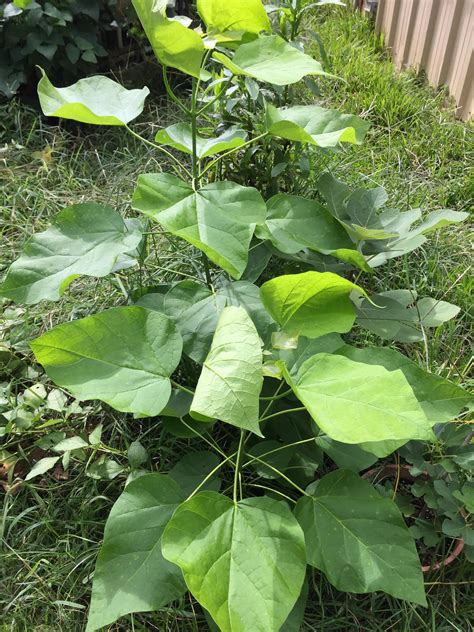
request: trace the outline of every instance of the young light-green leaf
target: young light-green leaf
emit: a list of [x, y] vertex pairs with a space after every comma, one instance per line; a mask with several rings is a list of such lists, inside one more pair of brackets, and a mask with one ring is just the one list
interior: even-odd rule
[[[197, 156], [201, 159], [239, 147], [244, 144], [247, 136], [246, 132], [239, 129], [231, 128], [215, 138], [208, 138], [198, 134], [196, 138], [196, 148]], [[192, 129], [190, 123], [178, 123], [159, 131], [154, 138], [159, 143], [174, 148], [189, 154], [193, 153]]]
[[180, 506], [163, 533], [163, 555], [181, 568], [188, 588], [203, 607], [208, 610], [222, 632], [278, 632], [298, 599], [304, 581], [306, 562], [303, 532], [286, 504], [266, 497], [245, 499], [235, 504], [229, 498], [214, 492], [202, 492]]
[[156, 173], [139, 176], [137, 188], [132, 199], [132, 207], [140, 211], [157, 221], [167, 230], [173, 234], [184, 239], [201, 250], [214, 262], [236, 279], [240, 278], [246, 268], [248, 257], [248, 249], [257, 223], [263, 222], [266, 211], [266, 205], [259, 192], [251, 187], [245, 187], [233, 182], [223, 181], [208, 184], [194, 192], [192, 187], [173, 175]]
[[68, 87], [57, 88], [51, 83], [44, 70], [41, 69], [42, 77], [38, 84], [38, 94], [42, 110], [45, 115], [69, 119], [95, 125], [123, 126], [140, 115], [143, 109], [145, 100], [149, 93], [147, 88], [129, 90], [105, 76], [95, 76], [82, 79]]
[[197, 9], [207, 28], [207, 31], [212, 38], [215, 33], [225, 33], [226, 31], [258, 34], [262, 31], [271, 31], [269, 19], [261, 0], [197, 0]]
[[82, 275], [102, 277], [110, 273], [120, 256], [135, 249], [141, 240], [141, 233], [137, 230], [129, 230], [118, 212], [113, 209], [94, 203], [86, 203], [68, 207], [59, 213], [52, 226], [45, 231], [35, 235], [27, 242], [22, 255], [11, 267], [0, 290], [2, 296], [22, 303], [33, 304], [43, 300], [58, 300], [73, 280]]
[[323, 147], [333, 147], [342, 142], [354, 144], [361, 144], [371, 124], [356, 116], [312, 105], [291, 107], [278, 109], [271, 104], [267, 104], [266, 115], [266, 127], [270, 134], [293, 141], [307, 143]]
[[125, 614], [157, 610], [181, 596], [186, 590], [180, 569], [162, 557], [161, 540], [164, 529], [176, 508], [186, 498], [178, 485], [172, 478], [156, 473], [144, 475], [129, 484], [112, 508], [105, 527], [104, 540], [97, 561], [93, 582], [91, 603], [87, 628], [87, 632], [91, 632], [112, 623]]
[[354, 323], [356, 315], [354, 306], [350, 298], [351, 292], [356, 291], [364, 294], [363, 290], [358, 286], [335, 274], [328, 272], [322, 273], [311, 271], [305, 273], [279, 276], [261, 285], [261, 296], [263, 304], [273, 318], [287, 333], [314, 338], [333, 332], [342, 333], [349, 331]]
[[308, 75], [326, 75], [320, 63], [291, 45], [279, 36], [274, 35], [270, 36], [261, 36], [249, 43], [241, 44], [231, 59], [222, 53], [217, 52], [212, 55], [234, 74], [250, 76], [256, 79], [276, 85], [288, 85], [296, 82]]
[[178, 365], [182, 350], [182, 339], [173, 322], [163, 314], [135, 306], [114, 308], [98, 314], [57, 326], [32, 342], [31, 346], [39, 363], [43, 365], [47, 373], [55, 383], [69, 390], [79, 400], [100, 399], [118, 410], [152, 416], [157, 414], [164, 408], [171, 394], [171, 386], [169, 377]]
[[166, 2], [156, 2], [156, 0], [131, 0], [149, 41], [158, 60], [163, 65], [178, 69], [195, 77], [201, 77], [201, 64], [205, 50], [203, 41], [198, 33], [175, 20], [166, 18]]
[[395, 502], [381, 495], [368, 483], [351, 471], [340, 470], [329, 474], [317, 482], [310, 495], [299, 499], [296, 508], [296, 514], [305, 534], [308, 563], [321, 570], [338, 590], [356, 593], [363, 593], [381, 590], [395, 597], [422, 605], [426, 604], [421, 567], [414, 541]]
[[432, 424], [426, 416], [402, 371], [389, 371], [380, 365], [359, 363], [342, 356], [326, 353], [318, 353], [303, 363], [295, 377], [290, 375], [282, 362], [281, 364], [285, 378], [297, 397], [305, 406], [319, 427], [332, 439], [349, 444], [390, 440], [431, 439], [433, 435], [431, 428]]
[[253, 432], [261, 436], [258, 422], [259, 416], [259, 397], [263, 382], [262, 366], [263, 358], [259, 336], [254, 324], [243, 308], [230, 306], [224, 309], [221, 314], [208, 356], [205, 361], [196, 389], [190, 412], [212, 418], [216, 418], [224, 422]]

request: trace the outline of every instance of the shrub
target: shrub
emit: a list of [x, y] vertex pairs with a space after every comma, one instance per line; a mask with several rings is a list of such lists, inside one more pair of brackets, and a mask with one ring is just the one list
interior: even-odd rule
[[[262, 152], [270, 139], [290, 152], [331, 150], [362, 142], [369, 124], [358, 117], [311, 105], [287, 107], [284, 89], [309, 75], [325, 77], [321, 64], [274, 33], [260, 0], [201, 0], [196, 4], [207, 33], [190, 30], [188, 21], [168, 19], [163, 0], [134, 0], [133, 4], [163, 70], [167, 92], [183, 116], [181, 122], [158, 131], [154, 141], [142, 138], [171, 160], [175, 171], [141, 174], [131, 204], [145, 221], [125, 220], [112, 208], [86, 202], [64, 209], [47, 231], [34, 235], [8, 273], [0, 291], [5, 298], [29, 304], [57, 300], [78, 276], [102, 277], [145, 261], [155, 242], [148, 240], [150, 225], [157, 224], [168, 238], [182, 240], [200, 252], [202, 265], [176, 284], [145, 289], [140, 282], [127, 290], [128, 304], [58, 325], [30, 344], [49, 377], [80, 400], [101, 400], [116, 409], [161, 424], [164, 432], [203, 440], [213, 452], [191, 452], [167, 474], [139, 470], [147, 458], [138, 444], [127, 455], [134, 474], [109, 515], [95, 572], [88, 630], [95, 630], [128, 613], [160, 609], [189, 590], [222, 631], [279, 631], [284, 625], [298, 627], [307, 594], [307, 565], [320, 570], [337, 589], [357, 593], [380, 591], [417, 604], [426, 604], [420, 561], [413, 538], [396, 503], [359, 476], [359, 472], [413, 440], [435, 441], [435, 431], [455, 419], [472, 400], [462, 388], [425, 370], [394, 349], [349, 345], [342, 337], [357, 323], [385, 340], [426, 341], [427, 331], [457, 314], [457, 307], [403, 289], [369, 297], [361, 284], [326, 269], [357, 270], [357, 281], [389, 260], [424, 243], [428, 233], [466, 217], [443, 209], [421, 219], [421, 212], [384, 208], [387, 200], [384, 189], [351, 189], [327, 173], [316, 184], [325, 203], [281, 191], [266, 201], [255, 187], [220, 178], [222, 162], [232, 160], [237, 173], [243, 151]], [[149, 90], [127, 90], [106, 77], [91, 77], [65, 89], [55, 87], [44, 72], [38, 90], [44, 113], [90, 124], [122, 126], [141, 139], [128, 124], [141, 114]], [[257, 83], [266, 86], [255, 98], [252, 122], [222, 129], [217, 103], [248, 95]], [[179, 99], [167, 78], [170, 66], [192, 76], [190, 101]], [[60, 439], [55, 451], [84, 450], [100, 442], [100, 435]], [[271, 256], [295, 263], [289, 274], [272, 277]], [[323, 473], [324, 453], [339, 467]], [[35, 466], [42, 475], [58, 458]], [[269, 280], [257, 286], [263, 272]]]

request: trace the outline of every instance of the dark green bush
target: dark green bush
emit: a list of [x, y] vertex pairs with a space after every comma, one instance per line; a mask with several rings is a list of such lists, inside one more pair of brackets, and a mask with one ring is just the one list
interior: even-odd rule
[[10, 97], [18, 91], [21, 86], [30, 83], [35, 86], [35, 65], [40, 65], [59, 81], [71, 82], [82, 76], [89, 75], [94, 72], [101, 59], [105, 60], [109, 51], [116, 48], [119, 40], [117, 23], [124, 19], [124, 11], [129, 3], [118, 0], [58, 0], [53, 3], [43, 0], [16, 0], [12, 2], [0, 2], [0, 96]]

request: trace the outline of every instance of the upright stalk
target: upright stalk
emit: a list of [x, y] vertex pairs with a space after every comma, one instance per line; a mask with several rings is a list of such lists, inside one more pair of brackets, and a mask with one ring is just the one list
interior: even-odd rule
[[[200, 176], [200, 161], [197, 154], [197, 120], [199, 113], [197, 106], [197, 98], [200, 82], [193, 77], [191, 104], [190, 114], [191, 120], [192, 148], [192, 186], [195, 191], [197, 188]], [[209, 288], [212, 288], [212, 280], [210, 275], [209, 262], [206, 254], [202, 251], [201, 258], [203, 263], [206, 281]]]
[[240, 475], [241, 468], [242, 464], [242, 456], [245, 437], [245, 431], [241, 430], [240, 434], [240, 438], [238, 447], [235, 468], [233, 490], [233, 499], [234, 503], [238, 503], [238, 486]]

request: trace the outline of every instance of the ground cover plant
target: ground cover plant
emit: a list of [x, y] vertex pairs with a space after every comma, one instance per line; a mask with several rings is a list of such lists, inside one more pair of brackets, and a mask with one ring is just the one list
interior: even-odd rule
[[[239, 440], [231, 431], [221, 445], [226, 451], [219, 464], [212, 455], [201, 454], [168, 476], [149, 474], [130, 482], [112, 514], [108, 526], [111, 542], [106, 539], [99, 559], [94, 587], [96, 603], [98, 594], [107, 590], [124, 604], [123, 584], [107, 586], [107, 570], [112, 578], [118, 579], [113, 569], [114, 560], [108, 557], [111, 543], [123, 541], [123, 551], [131, 559], [138, 552], [127, 547], [133, 546], [137, 539], [132, 533], [115, 532], [114, 520], [122, 521], [120, 513], [128, 503], [147, 502], [148, 484], [154, 493], [170, 494], [149, 508], [159, 513], [160, 519], [170, 511], [170, 503], [191, 496], [178, 510], [167, 528], [172, 534], [174, 519], [193, 510], [193, 504], [202, 502], [205, 509], [210, 504], [210, 510], [218, 513], [212, 517], [212, 527], [203, 530], [211, 538], [215, 522], [225, 525], [230, 515], [237, 530], [227, 544], [224, 538], [218, 544], [228, 546], [244, 564], [255, 563], [262, 553], [262, 548], [247, 561], [247, 554], [240, 558], [238, 540], [245, 535], [247, 527], [257, 529], [261, 526], [270, 532], [262, 531], [261, 540], [268, 541], [285, 565], [287, 549], [284, 542], [280, 545], [281, 535], [293, 536], [289, 579], [299, 572], [300, 581], [293, 581], [300, 588], [306, 556], [308, 562], [326, 573], [332, 583], [344, 590], [365, 592], [367, 589], [385, 589], [387, 592], [399, 591], [390, 573], [385, 570], [385, 579], [393, 585], [379, 584], [369, 576], [370, 562], [364, 567], [349, 559], [347, 576], [337, 577], [339, 569], [331, 560], [321, 560], [322, 551], [338, 550], [338, 535], [331, 537], [328, 527], [318, 528], [328, 514], [348, 509], [344, 494], [360, 494], [361, 500], [355, 504], [354, 511], [369, 512], [364, 517], [377, 525], [377, 511], [382, 507], [392, 528], [397, 529], [401, 547], [406, 549], [409, 570], [419, 591], [423, 589], [417, 556], [394, 502], [381, 496], [372, 487], [350, 472], [368, 467], [381, 454], [393, 451], [392, 445], [385, 447], [382, 442], [394, 440], [403, 443], [412, 436], [413, 426], [417, 426], [424, 437], [429, 437], [430, 419], [416, 402], [419, 376], [429, 385], [419, 397], [424, 406], [430, 408], [430, 383], [449, 391], [452, 402], [441, 405], [435, 400], [431, 421], [447, 421], [467, 404], [466, 396], [459, 388], [422, 371], [408, 362], [405, 371], [414, 373], [411, 386], [398, 369], [398, 363], [407, 362], [392, 351], [357, 350], [344, 343], [330, 332], [347, 333], [356, 318], [372, 328], [384, 325], [378, 322], [381, 318], [367, 312], [374, 304], [381, 306], [380, 296], [367, 303], [367, 298], [358, 298], [352, 292], [365, 296], [355, 283], [328, 273], [314, 271], [277, 277], [263, 284], [259, 293], [249, 279], [257, 280], [256, 274], [262, 271], [261, 266], [256, 271], [241, 262], [249, 263], [241, 242], [250, 244], [252, 232], [270, 245], [270, 255], [297, 255], [303, 261], [314, 253], [334, 256], [330, 264], [353, 262], [363, 269], [370, 268], [370, 262], [375, 255], [363, 251], [366, 242], [383, 242], [383, 253], [390, 249], [391, 242], [406, 236], [384, 232], [383, 214], [377, 214], [367, 201], [361, 210], [369, 210], [368, 216], [360, 221], [359, 197], [383, 199], [384, 195], [379, 190], [371, 194], [363, 191], [351, 191], [327, 175], [322, 183], [330, 182], [331, 191], [340, 196], [341, 202], [332, 208], [329, 202], [326, 208], [290, 194], [277, 196], [268, 202], [268, 210], [261, 211], [262, 204], [254, 188], [235, 185], [235, 187], [216, 185], [213, 168], [209, 166], [215, 159], [208, 151], [232, 151], [248, 141], [243, 132], [234, 132], [231, 139], [198, 138], [196, 124], [181, 128], [182, 135], [176, 140], [176, 128], [158, 132], [157, 141], [183, 148], [193, 156], [189, 185], [164, 174], [140, 177], [133, 204], [138, 210], [158, 221], [165, 229], [183, 236], [210, 256], [210, 264], [205, 259], [201, 270], [196, 270], [197, 280], [175, 284], [170, 288], [154, 288], [154, 291], [145, 293], [150, 288], [130, 287], [129, 299], [141, 307], [118, 308], [104, 313], [103, 319], [94, 316], [58, 327], [38, 340], [39, 353], [64, 353], [64, 340], [74, 341], [70, 333], [73, 327], [78, 334], [77, 347], [65, 351], [74, 355], [78, 350], [83, 353], [86, 341], [82, 337], [81, 326], [87, 334], [100, 335], [107, 342], [107, 327], [118, 317], [118, 333], [132, 336], [131, 351], [127, 351], [127, 366], [134, 355], [139, 357], [139, 371], [145, 373], [145, 384], [138, 382], [141, 399], [124, 402], [123, 374], [115, 374], [112, 379], [119, 379], [106, 396], [104, 387], [111, 378], [106, 369], [93, 377], [102, 381], [99, 388], [90, 381], [89, 369], [85, 377], [74, 375], [74, 364], [67, 385], [60, 381], [67, 371], [58, 370], [53, 362], [49, 369], [51, 377], [82, 399], [98, 396], [121, 410], [125, 408], [139, 415], [153, 415], [163, 407], [156, 399], [166, 393], [167, 379], [177, 361], [172, 358], [180, 335], [182, 337], [186, 355], [199, 365], [191, 365], [198, 376], [204, 362], [195, 393], [189, 367], [183, 364], [173, 377], [175, 391], [163, 414], [168, 428], [174, 428], [174, 433], [194, 432], [214, 444], [213, 435], [207, 432], [208, 428], [217, 433], [222, 424], [213, 424], [207, 417], [217, 417], [220, 421], [243, 429]], [[49, 265], [47, 269], [35, 267], [30, 278], [24, 259], [13, 266], [3, 292], [25, 292], [23, 287], [11, 285], [19, 269], [23, 284], [26, 281], [26, 293], [15, 297], [25, 302], [35, 302], [44, 296], [51, 299], [58, 298], [60, 286], [63, 291], [74, 274], [104, 275], [104, 269], [95, 265], [113, 268], [121, 255], [133, 253], [140, 242], [137, 223], [122, 224], [111, 211], [97, 206], [74, 208], [61, 215], [55, 226], [48, 233], [31, 240], [34, 247], [39, 248], [42, 257], [50, 239], [58, 246], [57, 238], [67, 240], [64, 253], [70, 255], [76, 245], [83, 247], [85, 235], [91, 234], [89, 226], [77, 235], [77, 217], [87, 219], [88, 213], [93, 217], [92, 228], [100, 233], [101, 240], [106, 234], [107, 244], [92, 242], [98, 257], [84, 256], [80, 249], [69, 271]], [[255, 629], [279, 629], [278, 615], [282, 620], [281, 610], [290, 610], [298, 595], [296, 587], [291, 594], [286, 591], [281, 599], [279, 593], [270, 595], [270, 600], [278, 598], [280, 612], [264, 613], [257, 607], [254, 613], [246, 602], [244, 615], [239, 613], [239, 591], [232, 595], [233, 623], [219, 621], [221, 629], [239, 629], [240, 616], [274, 616], [262, 623], [269, 626]], [[251, 189], [242, 198], [252, 209], [252, 214], [243, 220], [227, 224], [234, 215], [231, 211], [222, 219], [212, 206], [212, 188], [220, 192], [219, 207], [227, 194], [233, 204], [236, 204], [228, 190]], [[325, 389], [324, 382], [332, 370], [337, 380], [345, 388], [349, 379], [357, 384], [362, 396], [353, 403], [353, 419], [347, 419], [347, 407], [338, 409], [335, 405], [339, 393]], [[397, 386], [405, 395], [398, 404], [391, 391], [379, 404], [392, 425], [386, 428], [375, 415], [367, 417], [366, 409], [374, 396], [367, 382], [367, 375], [373, 380], [373, 388], [380, 394], [380, 385]], [[330, 455], [344, 447], [346, 454], [342, 460], [350, 471], [334, 472], [321, 479], [317, 486], [305, 487], [314, 480], [322, 448]], [[410, 315], [403, 315], [389, 337], [400, 336], [401, 327], [417, 340], [430, 325], [424, 319], [421, 307], [410, 307]], [[132, 606], [124, 605], [129, 611], [160, 607], [156, 600], [160, 594], [159, 586], [164, 576], [156, 574], [157, 588], [146, 603], [146, 588], [138, 585], [126, 588], [131, 591]], [[167, 368], [154, 352], [153, 346], [140, 341], [140, 326], [149, 327], [156, 345], [162, 330], [166, 332], [161, 351], [171, 358]], [[227, 249], [221, 239], [207, 239], [211, 227], [222, 231], [223, 225], [232, 235], [239, 231], [239, 244]], [[73, 443], [54, 445], [60, 454], [96, 445], [101, 437], [93, 436], [88, 441], [76, 437]], [[285, 503], [275, 499], [284, 498], [292, 505], [297, 500], [296, 514], [312, 547], [314, 557], [302, 553], [302, 532]], [[157, 553], [161, 568], [176, 579], [176, 592], [184, 589], [179, 571], [162, 560], [159, 547]], [[323, 432], [319, 431], [290, 392], [284, 392], [283, 381], [273, 382], [282, 373], [294, 393], [307, 410], [308, 409]], [[223, 486], [230, 485], [228, 494], [216, 495], [219, 482], [211, 476], [213, 469], [220, 472]], [[144, 463], [138, 447], [129, 455], [135, 471]], [[179, 190], [178, 200], [172, 213], [163, 204], [169, 204], [170, 191]], [[335, 145], [341, 139], [351, 138], [346, 129], [330, 130], [336, 132], [331, 141]], [[385, 297], [388, 309], [392, 298], [398, 310], [415, 302], [404, 304], [401, 296]], [[261, 401], [261, 412], [256, 411], [263, 367], [266, 375]], [[208, 169], [209, 182], [198, 188], [201, 160], [202, 170]], [[220, 389], [212, 385], [220, 371], [230, 371], [223, 375], [225, 382]], [[288, 309], [287, 286], [296, 295], [296, 305]], [[151, 372], [153, 381], [152, 397], [148, 397], [146, 380]], [[361, 414], [373, 427], [351, 423]], [[299, 126], [289, 119], [283, 120], [293, 135]], [[322, 226], [327, 227], [327, 241], [317, 242]], [[230, 569], [222, 574], [238, 584], [242, 579], [238, 573], [231, 578]], [[197, 489], [202, 482], [209, 483], [211, 491], [202, 493]], [[93, 601], [90, 626], [94, 626], [94, 612], [102, 611]], [[172, 223], [191, 216], [190, 227]], [[263, 356], [255, 325], [266, 343]], [[339, 113], [329, 112], [330, 121], [341, 122]], [[297, 228], [302, 218], [309, 229], [298, 233]], [[226, 585], [219, 576], [219, 584], [223, 587], [223, 599], [228, 599]], [[49, 97], [57, 93], [43, 78]], [[152, 546], [159, 541], [159, 527], [152, 535]], [[299, 129], [296, 132], [301, 139], [307, 140], [307, 132]], [[395, 408], [410, 401], [411, 411]], [[298, 617], [305, 592], [292, 616]], [[273, 576], [261, 561], [257, 569]], [[261, 133], [266, 135], [283, 133], [271, 128]], [[210, 597], [194, 595], [206, 606]], [[201, 108], [210, 103], [207, 113], [212, 113], [212, 101], [203, 101]], [[413, 238], [422, 236], [427, 219]], [[104, 114], [112, 118], [124, 114], [114, 111]], [[210, 397], [210, 387], [214, 394], [222, 392], [222, 399]], [[137, 371], [137, 366], [122, 367], [121, 371]], [[198, 218], [199, 233], [192, 231], [193, 223]], [[216, 610], [212, 603], [207, 608], [216, 619]], [[187, 163], [178, 166], [179, 174], [188, 169]], [[351, 122], [366, 128], [363, 122], [351, 117]], [[106, 597], [110, 609], [114, 610], [114, 599]], [[396, 592], [401, 597], [413, 598], [414, 594]], [[309, 231], [310, 222], [316, 216], [318, 223]], [[397, 214], [389, 214], [390, 220], [402, 220]], [[263, 431], [266, 441], [259, 441], [256, 436]], [[111, 353], [121, 352], [112, 341]], [[315, 115], [329, 116], [315, 107]], [[98, 360], [103, 363], [112, 359], [103, 355]], [[462, 217], [445, 214], [443, 220]], [[295, 209], [295, 217], [288, 216], [288, 209]], [[191, 119], [197, 118], [191, 102]], [[37, 256], [34, 250], [26, 253], [34, 259]], [[328, 537], [328, 542], [319, 541], [323, 534]], [[131, 259], [121, 258], [120, 267]], [[268, 498], [259, 494], [266, 487]], [[403, 423], [408, 414], [411, 420], [409, 424]], [[239, 400], [244, 399], [244, 407], [239, 408]], [[237, 276], [246, 280], [229, 281]], [[273, 390], [279, 386], [283, 396]], [[200, 543], [199, 556], [205, 548]], [[229, 273], [226, 277], [217, 266]], [[105, 223], [97, 225], [99, 216]], [[222, 354], [228, 355], [222, 365]], [[178, 484], [185, 495], [176, 490]], [[265, 590], [265, 574], [261, 586]], [[211, 553], [220, 554], [211, 546]], [[132, 330], [137, 324], [138, 335]], [[193, 585], [186, 575], [188, 586]], [[243, 213], [235, 213], [240, 220]], [[443, 309], [454, 309], [444, 304]], [[171, 535], [171, 546], [176, 546]], [[322, 387], [313, 387], [315, 381]], [[384, 369], [385, 362], [391, 370]], [[384, 524], [384, 540], [387, 526]], [[322, 193], [325, 185], [320, 183]], [[164, 599], [173, 598], [163, 594]]]

